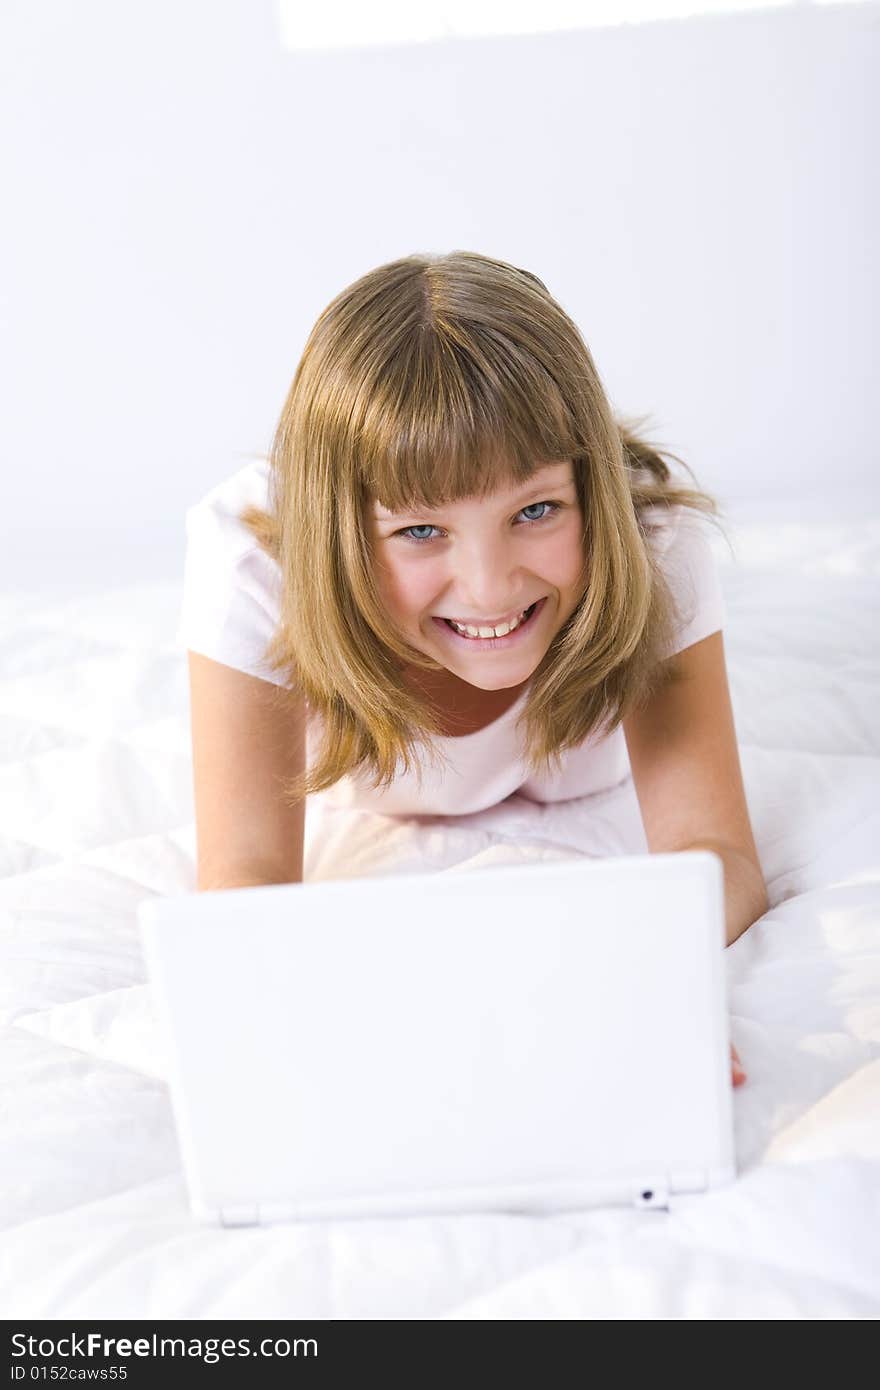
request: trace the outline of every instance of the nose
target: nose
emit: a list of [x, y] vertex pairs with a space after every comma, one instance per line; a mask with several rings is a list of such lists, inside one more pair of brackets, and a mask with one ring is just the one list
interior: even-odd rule
[[484, 542], [462, 551], [457, 558], [456, 577], [451, 584], [456, 596], [457, 610], [449, 615], [456, 617], [461, 615], [498, 620], [512, 614], [523, 597], [525, 586], [503, 544], [488, 544]]

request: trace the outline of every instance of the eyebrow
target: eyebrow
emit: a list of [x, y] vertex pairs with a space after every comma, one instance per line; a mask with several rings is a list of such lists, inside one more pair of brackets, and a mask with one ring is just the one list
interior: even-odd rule
[[[568, 477], [561, 481], [550, 481], [534, 480], [529, 484], [525, 484], [516, 497], [522, 498], [537, 492], [544, 492], [561, 491], [567, 488], [573, 488], [575, 483], [573, 478]], [[389, 520], [403, 516], [434, 512], [442, 510], [442, 505], [434, 507], [426, 506], [405, 507], [397, 511], [389, 511], [383, 508], [377, 501], [374, 505], [374, 514], [378, 520]]]

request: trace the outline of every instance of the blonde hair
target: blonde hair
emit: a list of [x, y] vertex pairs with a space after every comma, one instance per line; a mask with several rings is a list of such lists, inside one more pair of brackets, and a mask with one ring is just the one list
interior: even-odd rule
[[313, 765], [283, 789], [291, 801], [321, 790], [358, 770], [378, 789], [414, 766], [441, 726], [426, 700], [403, 680], [404, 664], [438, 672], [443, 666], [406, 643], [388, 619], [373, 578], [368, 509], [376, 498], [388, 509], [437, 505], [525, 483], [546, 461], [570, 458], [584, 522], [584, 594], [533, 674], [521, 719], [529, 768], [540, 774], [601, 726], [608, 733], [661, 682], [675, 677], [674, 662], [662, 661], [678, 622], [672, 596], [647, 542], [653, 507], [685, 506], [718, 517], [717, 501], [697, 489], [677, 484], [661, 452], [635, 432], [644, 423], [615, 420], [587, 346], [573, 323], [535, 274], [470, 251], [413, 255], [379, 266], [344, 289], [322, 312], [309, 335], [271, 443], [268, 511], [249, 506], [240, 517], [280, 569], [280, 619], [264, 659], [322, 717], [323, 740]]

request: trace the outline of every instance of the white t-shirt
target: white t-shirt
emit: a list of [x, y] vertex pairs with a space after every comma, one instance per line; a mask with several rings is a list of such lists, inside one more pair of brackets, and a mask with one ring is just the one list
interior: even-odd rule
[[[512, 707], [487, 727], [467, 736], [434, 738], [446, 762], [424, 756], [420, 781], [415, 768], [406, 774], [401, 763], [393, 784], [383, 790], [374, 789], [363, 771], [346, 777], [320, 795], [332, 804], [394, 815], [462, 815], [492, 807], [514, 792], [543, 803], [587, 795], [615, 785], [629, 776], [630, 766], [622, 726], [607, 734], [595, 733], [575, 748], [564, 751], [559, 773], [536, 777], [526, 767], [516, 722], [528, 695], [527, 685]], [[176, 637], [177, 645], [277, 684], [283, 679], [265, 666], [262, 657], [279, 617], [279, 569], [238, 518], [246, 503], [267, 507], [269, 464], [261, 459], [242, 468], [210, 490], [186, 512], [187, 542], [182, 606]], [[716, 564], [707, 533], [708, 523], [690, 508], [673, 507], [662, 514], [662, 528], [650, 537], [674, 596], [679, 615], [676, 637], [666, 655], [677, 653], [723, 627], [725, 610]], [[307, 730], [307, 759], [312, 765], [320, 716], [312, 714]]]

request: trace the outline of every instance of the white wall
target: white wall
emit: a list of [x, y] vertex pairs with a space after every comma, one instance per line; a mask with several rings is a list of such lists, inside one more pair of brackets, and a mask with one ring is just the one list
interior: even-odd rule
[[876, 432], [878, 191], [875, 171], [880, 5], [794, 9], [550, 35], [297, 55], [282, 52], [271, 0], [159, 0], [148, 6], [99, 0], [6, 3], [0, 11], [2, 333], [0, 443], [6, 504], [0, 516], [0, 584], [39, 586], [45, 576], [106, 581], [180, 573], [183, 508], [255, 450], [265, 450], [310, 325], [333, 294], [371, 267], [412, 251], [479, 250], [535, 270], [581, 327], [616, 409], [653, 414], [656, 435], [724, 499], [794, 496], [821, 504], [840, 489], [878, 497]]

